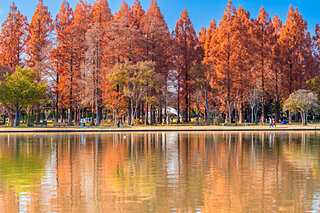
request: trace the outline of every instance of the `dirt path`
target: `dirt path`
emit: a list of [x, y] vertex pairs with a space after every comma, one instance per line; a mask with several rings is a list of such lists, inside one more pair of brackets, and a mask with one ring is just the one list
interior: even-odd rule
[[298, 125], [279, 125], [274, 128], [270, 128], [267, 126], [206, 126], [159, 126], [137, 127], [123, 127], [119, 128], [113, 127], [87, 127], [83, 128], [77, 127], [65, 127], [57, 128], [53, 127], [43, 128], [30, 128], [22, 127], [18, 128], [8, 127], [0, 127], [0, 133], [8, 133], [13, 132], [11, 133], [36, 132], [163, 132], [161, 131], [169, 132], [173, 132], [177, 131], [177, 132], [200, 131], [320, 131], [320, 125], [310, 125], [306, 126]]

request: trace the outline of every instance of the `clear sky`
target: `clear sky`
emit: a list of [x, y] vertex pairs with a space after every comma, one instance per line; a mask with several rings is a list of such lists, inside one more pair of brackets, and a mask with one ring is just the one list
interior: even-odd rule
[[[215, 18], [218, 22], [223, 15], [227, 0], [157, 0], [159, 6], [171, 31], [173, 30], [176, 22], [179, 18], [181, 11], [186, 7], [188, 9], [191, 20], [197, 32], [199, 32], [202, 26], [207, 27], [212, 19]], [[309, 30], [313, 35], [316, 24], [320, 24], [320, 0], [243, 0], [234, 0], [233, 3], [236, 7], [241, 6], [250, 11], [251, 18], [256, 18], [262, 5], [272, 17], [277, 13], [282, 20], [284, 24], [289, 6], [291, 5], [298, 8], [303, 17], [308, 23]], [[38, 0], [14, 0], [19, 10], [21, 10], [23, 14], [27, 16], [29, 21], [30, 20], [38, 2]], [[51, 14], [54, 18], [60, 7], [63, 0], [44, 0], [45, 5], [47, 5]], [[2, 23], [5, 19], [8, 13], [10, 5], [12, 4], [12, 0], [0, 0], [0, 22]], [[108, 0], [112, 13], [120, 9], [122, 0]], [[150, 4], [151, 0], [140, 0], [141, 3], [145, 10], [147, 10]], [[74, 8], [78, 0], [69, 0], [70, 5]], [[134, 0], [127, 0], [129, 5], [133, 4]], [[92, 5], [95, 0], [87, 0]]]

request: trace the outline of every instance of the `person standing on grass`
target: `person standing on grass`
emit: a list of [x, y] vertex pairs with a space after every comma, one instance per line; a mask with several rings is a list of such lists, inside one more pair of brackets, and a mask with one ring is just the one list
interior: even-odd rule
[[275, 118], [271, 119], [273, 120], [273, 126], [276, 127], [276, 122]]
[[273, 127], [273, 120], [270, 116], [269, 121], [269, 128]]

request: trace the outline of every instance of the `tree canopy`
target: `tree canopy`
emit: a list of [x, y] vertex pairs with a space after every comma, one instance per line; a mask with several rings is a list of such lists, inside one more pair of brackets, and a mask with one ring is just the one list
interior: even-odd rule
[[53, 20], [48, 8], [43, 0], [39, 0], [29, 24], [26, 18], [13, 3], [7, 18], [2, 25], [0, 36], [0, 74], [11, 73], [18, 67], [31, 68], [37, 82], [46, 83], [48, 87], [44, 99], [50, 100], [48, 106], [39, 103], [30, 110], [36, 113], [36, 121], [40, 122], [41, 112], [50, 106], [54, 114], [54, 119], [62, 121], [67, 120], [69, 125], [80, 124], [81, 118], [89, 118], [92, 125], [99, 125], [110, 118], [112, 123], [137, 120], [146, 124], [168, 123], [171, 115], [167, 109], [174, 108], [177, 112], [176, 121], [189, 123], [200, 117], [207, 123], [219, 117], [229, 123], [242, 123], [250, 120], [254, 123], [263, 122], [270, 116], [275, 116], [277, 120], [294, 118], [297, 122], [303, 115], [295, 114], [285, 108], [284, 103], [295, 91], [309, 89], [319, 95], [320, 57], [320, 28], [318, 24], [314, 33], [309, 32], [307, 23], [298, 9], [288, 5], [287, 20], [282, 20], [276, 15], [272, 18], [263, 6], [259, 9], [257, 17], [253, 17], [250, 12], [240, 5], [236, 7], [229, 0], [219, 22], [214, 18], [208, 27], [202, 27], [200, 32], [195, 31], [187, 8], [183, 9], [171, 33], [157, 0], [151, 0], [149, 8], [143, 8], [139, 0], [130, 5], [124, 1], [118, 11], [111, 11], [108, 0], [98, 0], [91, 4], [80, 0], [73, 9], [67, 0], [63, 0], [59, 11]]
[[35, 82], [36, 74], [26, 67], [25, 69], [18, 67], [14, 73], [10, 75], [11, 74], [6, 74], [3, 81], [0, 82], [0, 103], [4, 106], [9, 110], [14, 111], [16, 116], [15, 119], [15, 126], [19, 126], [19, 114], [22, 109], [26, 107], [38, 104], [45, 98], [46, 88], [46, 84], [42, 84]]
[[303, 124], [307, 124], [307, 114], [310, 112], [319, 108], [318, 101], [318, 95], [313, 93], [306, 90], [298, 90], [290, 95], [288, 99], [285, 101], [284, 105], [284, 109], [287, 110], [294, 112], [298, 112], [301, 113], [302, 118], [302, 122]]

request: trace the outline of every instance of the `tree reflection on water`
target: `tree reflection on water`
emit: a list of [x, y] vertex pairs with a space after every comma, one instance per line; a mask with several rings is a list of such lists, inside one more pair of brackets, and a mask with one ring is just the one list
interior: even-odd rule
[[231, 133], [224, 132], [220, 133], [125, 133], [113, 134], [109, 133], [93, 134], [41, 134], [37, 136], [29, 135], [0, 134], [0, 212], [14, 212], [18, 211], [39, 212], [167, 212], [173, 211], [182, 212], [231, 212], [248, 211], [252, 212], [289, 211], [318, 211], [319, 205], [320, 189], [319, 185], [320, 153], [319, 134], [314, 132], [291, 133], [249, 132]]

